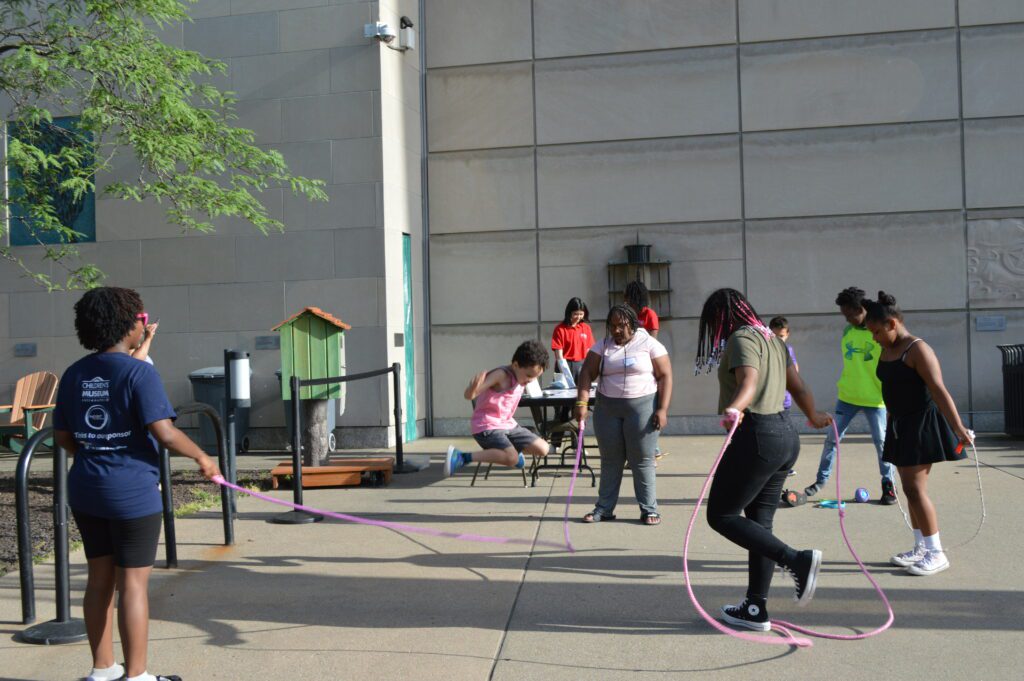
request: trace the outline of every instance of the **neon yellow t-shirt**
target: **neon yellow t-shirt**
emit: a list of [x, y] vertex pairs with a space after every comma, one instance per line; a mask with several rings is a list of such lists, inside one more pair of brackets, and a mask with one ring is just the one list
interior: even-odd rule
[[837, 383], [839, 400], [852, 405], [875, 408], [884, 406], [881, 390], [881, 383], [876, 374], [877, 366], [882, 348], [873, 340], [870, 330], [846, 325], [841, 341], [841, 350], [843, 361], [842, 375]]

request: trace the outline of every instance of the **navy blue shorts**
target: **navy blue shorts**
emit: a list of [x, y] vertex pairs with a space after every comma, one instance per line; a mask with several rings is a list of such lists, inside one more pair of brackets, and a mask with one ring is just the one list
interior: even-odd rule
[[129, 568], [149, 567], [154, 566], [162, 521], [162, 513], [158, 513], [131, 519], [107, 519], [72, 511], [76, 523], [81, 534], [87, 559], [92, 559], [113, 555], [116, 567]]

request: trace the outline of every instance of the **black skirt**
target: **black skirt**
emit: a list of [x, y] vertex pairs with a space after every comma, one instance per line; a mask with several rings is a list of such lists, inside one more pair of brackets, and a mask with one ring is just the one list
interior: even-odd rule
[[892, 416], [888, 423], [883, 452], [883, 460], [898, 467], [932, 464], [947, 461], [955, 461], [967, 458], [966, 452], [962, 450], [958, 453], [956, 450], [959, 443], [954, 433], [934, 403], [930, 403], [924, 410], [898, 417]]

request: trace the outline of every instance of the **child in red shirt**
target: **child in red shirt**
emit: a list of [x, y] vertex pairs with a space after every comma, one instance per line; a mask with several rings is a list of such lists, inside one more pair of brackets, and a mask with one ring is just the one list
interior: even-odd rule
[[589, 324], [589, 311], [585, 303], [578, 297], [573, 297], [568, 302], [565, 308], [563, 321], [555, 327], [552, 337], [551, 347], [555, 355], [556, 372], [563, 357], [568, 363], [573, 379], [576, 379], [588, 351], [595, 343], [593, 332]]

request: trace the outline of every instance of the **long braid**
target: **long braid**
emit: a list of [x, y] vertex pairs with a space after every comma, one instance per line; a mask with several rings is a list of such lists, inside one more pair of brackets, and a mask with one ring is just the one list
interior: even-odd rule
[[739, 291], [729, 288], [722, 288], [712, 293], [705, 302], [700, 318], [697, 356], [695, 360], [695, 375], [703, 371], [709, 374], [713, 367], [720, 363], [721, 355], [730, 336], [738, 329], [744, 326], [750, 326], [769, 339], [774, 335], [761, 320], [756, 311]]

